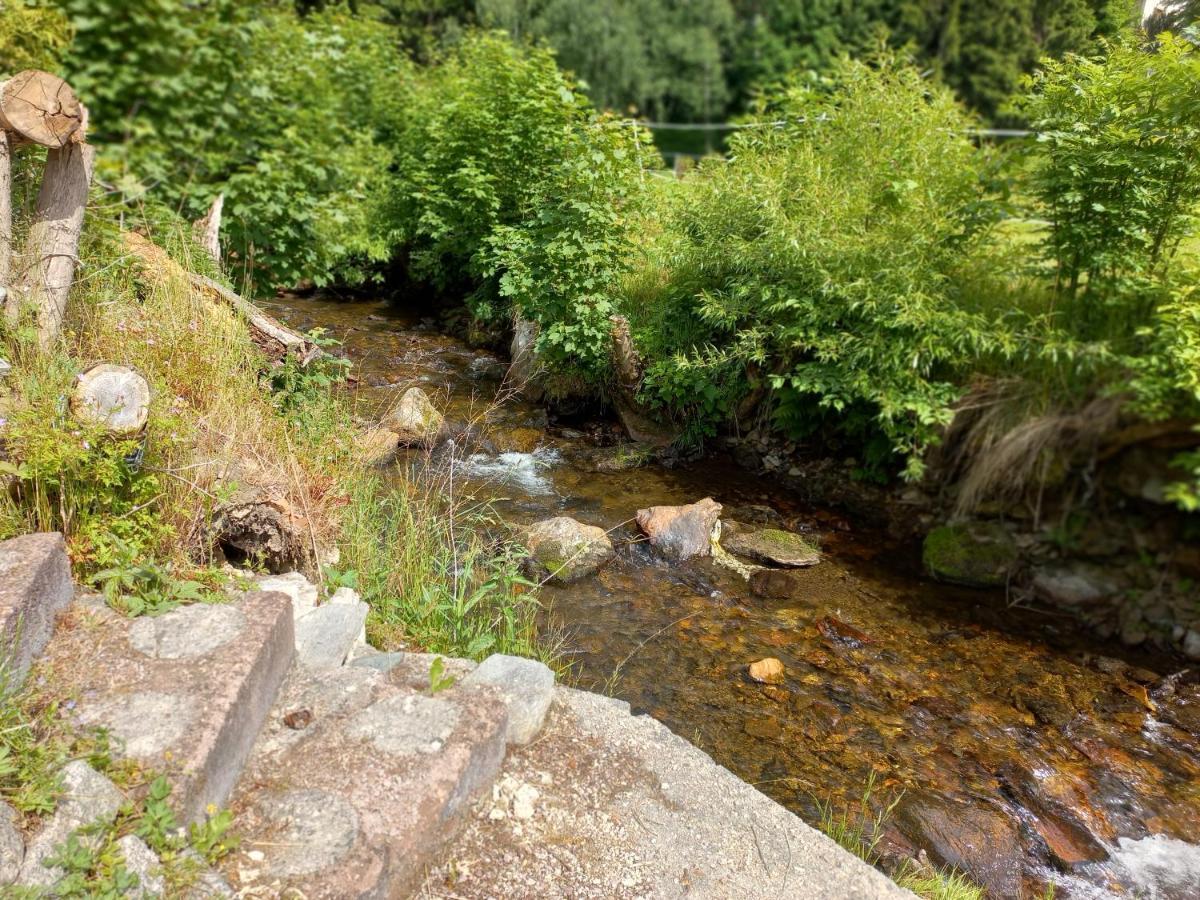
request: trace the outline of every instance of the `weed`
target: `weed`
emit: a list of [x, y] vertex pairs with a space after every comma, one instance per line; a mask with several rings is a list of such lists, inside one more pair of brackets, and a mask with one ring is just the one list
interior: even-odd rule
[[431, 697], [436, 694], [453, 686], [456, 681], [456, 677], [445, 672], [445, 663], [442, 657], [437, 656], [431, 664], [429, 674], [429, 687]]

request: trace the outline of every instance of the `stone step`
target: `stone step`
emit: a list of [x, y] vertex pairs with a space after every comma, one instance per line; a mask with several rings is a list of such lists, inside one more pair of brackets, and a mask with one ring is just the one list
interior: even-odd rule
[[460, 683], [431, 695], [426, 670], [424, 690], [412, 686], [412, 666], [398, 665], [390, 672], [359, 665], [320, 670], [299, 666], [292, 673], [254, 749], [231, 803], [242, 847], [226, 861], [224, 872], [234, 888], [249, 896], [303, 896], [309, 899], [408, 896], [460, 825], [462, 811], [490, 788], [504, 758], [509, 721], [506, 700], [496, 685]]
[[185, 822], [202, 818], [208, 805], [224, 806], [292, 662], [295, 648], [291, 600], [279, 592], [253, 592], [221, 605], [198, 604], [179, 608], [161, 616], [126, 619], [98, 602], [76, 604], [75, 614], [65, 617], [47, 648], [44, 662], [57, 690], [74, 698], [78, 724], [106, 728], [114, 739], [115, 752], [173, 780], [172, 804]]
[[69, 604], [74, 594], [69, 563], [62, 534], [57, 533], [36, 533], [21, 536], [0, 542], [0, 690], [15, 688], [23, 679], [32, 661], [44, 648], [52, 635], [56, 615]]

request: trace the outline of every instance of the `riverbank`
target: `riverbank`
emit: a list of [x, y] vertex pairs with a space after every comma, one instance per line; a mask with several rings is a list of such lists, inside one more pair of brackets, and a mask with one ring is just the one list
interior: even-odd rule
[[[745, 470], [723, 453], [667, 467], [629, 447], [613, 422], [547, 416], [542, 406], [508, 395], [504, 359], [440, 332], [437, 318], [378, 301], [283, 298], [268, 303], [273, 313], [299, 327], [320, 326], [342, 336], [359, 381], [350, 391], [365, 419], [413, 386], [425, 390], [448, 419], [477, 423], [469, 443], [409, 454], [402, 466], [452, 471], [460, 495], [487, 504], [516, 528], [564, 514], [609, 532], [617, 552], [599, 574], [568, 585], [543, 584], [544, 626], [554, 630], [575, 684], [624, 699], [700, 747], [743, 779], [815, 824], [822, 804], [853, 811], [871, 771], [878, 773], [873, 812], [904, 796], [879, 848], [894, 869], [924, 850], [935, 863], [952, 858], [978, 881], [1019, 878], [1032, 892], [1051, 882], [1060, 885], [1059, 896], [1104, 896], [1097, 885], [1131, 880], [1119, 842], [1164, 832], [1186, 842], [1198, 815], [1187, 772], [1196, 741], [1189, 687], [1174, 693], [1176, 665], [1155, 653], [1088, 638], [1069, 617], [1009, 607], [1002, 589], [980, 590], [932, 582], [920, 572], [919, 544], [891, 538], [886, 529]], [[787, 528], [821, 545], [821, 563], [790, 577], [787, 594], [756, 597], [743, 577], [707, 559], [668, 564], [647, 547], [630, 520], [639, 508], [690, 503], [710, 493], [724, 504], [722, 518]], [[762, 685], [747, 677], [747, 664], [768, 655], [782, 660], [783, 683]], [[939, 819], [954, 826], [943, 832], [921, 823]]]

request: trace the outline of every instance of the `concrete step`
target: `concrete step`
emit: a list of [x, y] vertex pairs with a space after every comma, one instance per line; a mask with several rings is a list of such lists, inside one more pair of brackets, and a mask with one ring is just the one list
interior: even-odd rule
[[74, 594], [69, 563], [62, 534], [57, 533], [36, 533], [21, 536], [0, 542], [0, 690], [13, 689], [21, 683], [32, 661], [44, 648], [52, 635], [56, 616], [69, 604]]
[[459, 684], [433, 694], [412, 686], [410, 666], [397, 666], [392, 673], [359, 665], [318, 671], [299, 665], [293, 672], [258, 741], [231, 803], [242, 847], [226, 861], [224, 873], [234, 887], [248, 896], [303, 896], [309, 899], [409, 896], [460, 824], [462, 810], [488, 791], [504, 759], [509, 718], [502, 690], [490, 684]]
[[126, 619], [98, 602], [75, 604], [74, 614], [64, 617], [47, 648], [44, 662], [58, 690], [74, 698], [78, 724], [109, 729], [119, 756], [131, 758], [147, 768], [170, 776], [174, 784], [172, 803], [185, 822], [202, 818], [208, 805], [224, 806], [292, 662], [294, 651], [293, 616], [289, 597], [279, 592], [254, 592], [222, 605], [196, 604], [152, 618]]

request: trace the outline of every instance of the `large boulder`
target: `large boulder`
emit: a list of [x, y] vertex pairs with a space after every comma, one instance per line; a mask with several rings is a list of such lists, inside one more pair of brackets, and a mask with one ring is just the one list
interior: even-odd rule
[[711, 541], [723, 507], [711, 498], [706, 498], [692, 504], [681, 506], [657, 506], [639, 510], [636, 516], [638, 526], [649, 539], [651, 545], [668, 558], [677, 561], [683, 561], [694, 557], [711, 555]]
[[399, 444], [406, 446], [428, 446], [435, 442], [445, 420], [425, 392], [420, 387], [412, 387], [405, 391], [398, 402], [383, 417], [381, 425], [396, 434]]
[[1019, 551], [1011, 535], [1000, 524], [992, 522], [974, 522], [944, 525], [931, 531], [925, 539], [923, 551], [923, 561], [926, 569], [936, 580], [972, 587], [986, 588], [1004, 586], [1018, 563]]
[[601, 528], [584, 524], [569, 517], [556, 517], [535, 523], [529, 530], [526, 542], [531, 555], [553, 580], [560, 583], [567, 583], [593, 574], [613, 556], [613, 546], [606, 532]]
[[772, 528], [750, 531], [736, 531], [722, 537], [721, 544], [727, 551], [762, 562], [790, 568], [809, 567], [819, 562], [820, 557], [817, 548], [797, 534]]

